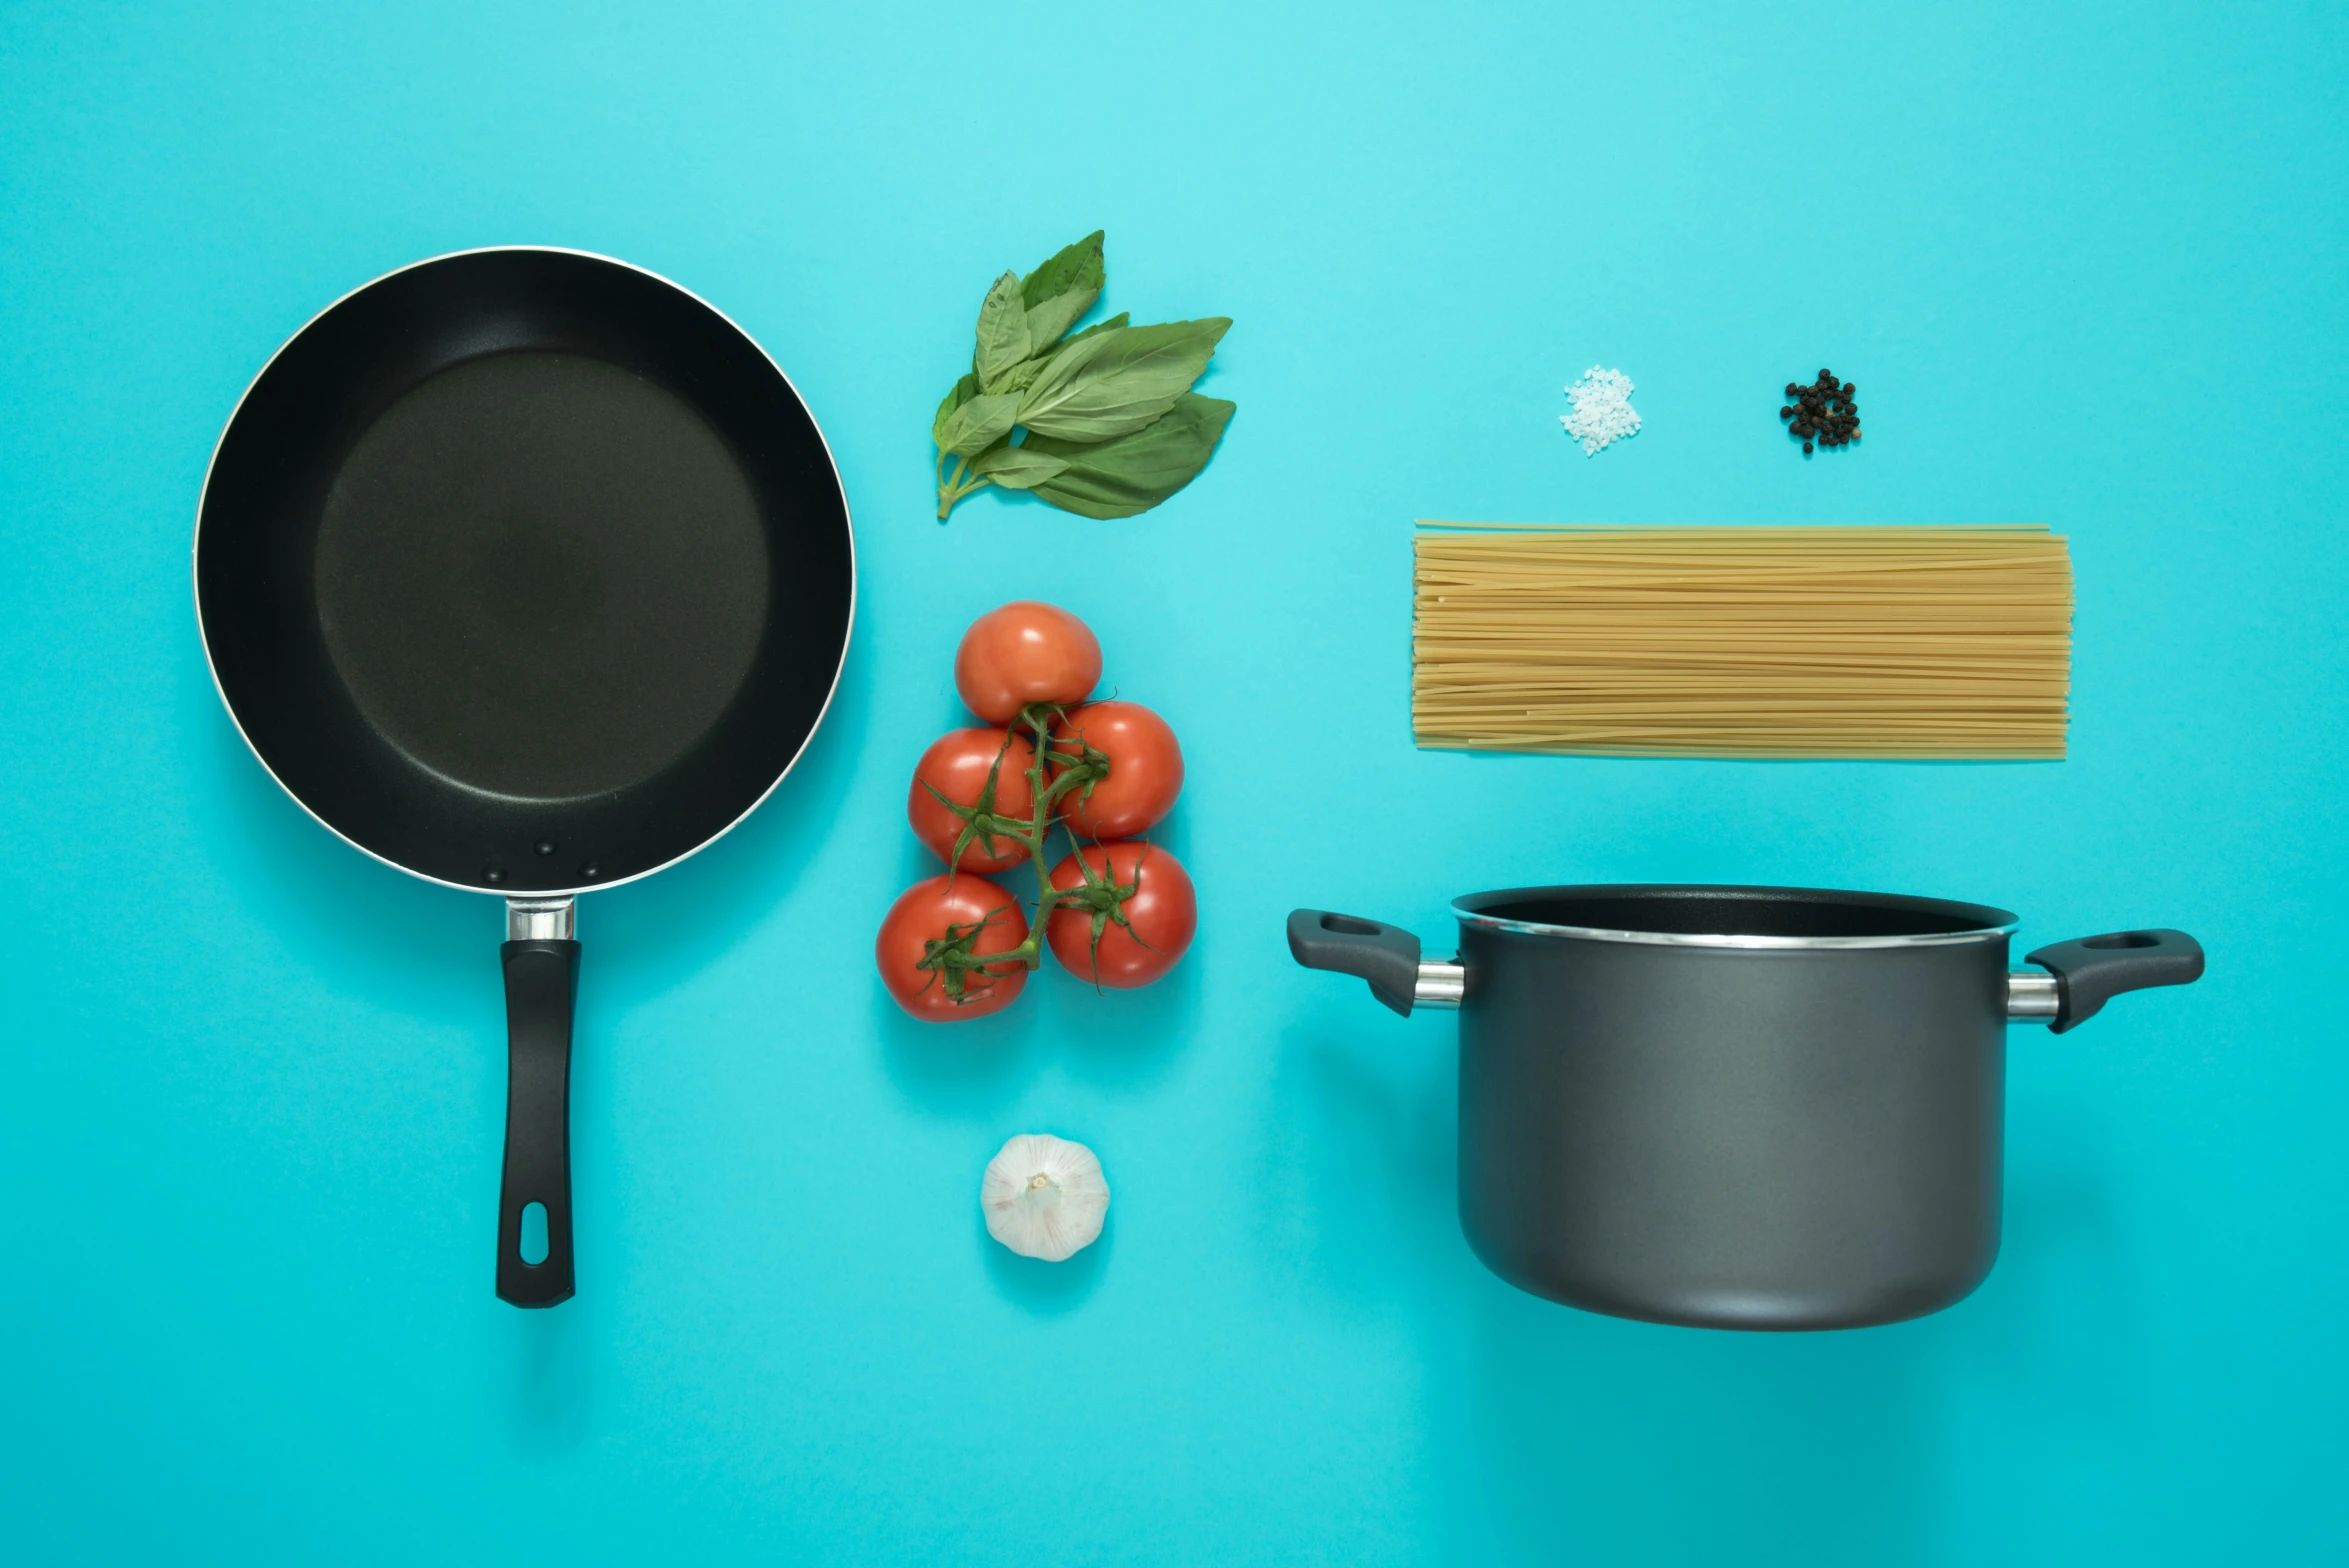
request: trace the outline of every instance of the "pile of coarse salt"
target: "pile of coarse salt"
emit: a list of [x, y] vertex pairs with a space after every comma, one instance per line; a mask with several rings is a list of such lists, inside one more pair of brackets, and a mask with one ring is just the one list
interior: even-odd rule
[[1573, 410], [1560, 418], [1567, 434], [1579, 441], [1588, 457], [1618, 439], [1636, 435], [1641, 425], [1640, 417], [1627, 401], [1635, 385], [1623, 372], [1593, 365], [1577, 382], [1565, 388]]

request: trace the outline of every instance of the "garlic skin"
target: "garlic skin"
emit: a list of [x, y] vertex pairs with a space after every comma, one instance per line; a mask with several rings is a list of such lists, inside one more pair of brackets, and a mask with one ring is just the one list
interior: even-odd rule
[[982, 1208], [990, 1236], [1017, 1254], [1052, 1262], [1064, 1261], [1098, 1238], [1111, 1196], [1099, 1161], [1087, 1146], [1047, 1134], [1020, 1134], [1009, 1139], [987, 1166], [981, 1189]]

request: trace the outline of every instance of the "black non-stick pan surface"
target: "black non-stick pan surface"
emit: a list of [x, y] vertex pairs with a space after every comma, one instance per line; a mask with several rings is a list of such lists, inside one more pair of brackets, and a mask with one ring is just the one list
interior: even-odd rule
[[[200, 626], [222, 698], [262, 764], [301, 805], [350, 844], [417, 876], [538, 906], [535, 925], [516, 912], [505, 952], [513, 1058], [498, 1293], [522, 1305], [552, 1305], [572, 1292], [565, 1087], [577, 949], [561, 899], [657, 871], [721, 835], [771, 791], [807, 742], [831, 698], [846, 651], [855, 589], [846, 502], [823, 438], [787, 378], [752, 340], [712, 307], [667, 280], [604, 257], [511, 247], [439, 257], [377, 279], [332, 305], [277, 352], [245, 394], [218, 443], [201, 501], [194, 562]], [[546, 1205], [549, 1252], [534, 1265], [516, 1253], [522, 1208]]]

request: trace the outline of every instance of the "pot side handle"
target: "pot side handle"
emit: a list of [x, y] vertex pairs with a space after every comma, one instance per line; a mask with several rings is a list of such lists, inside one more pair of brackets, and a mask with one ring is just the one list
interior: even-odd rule
[[2198, 942], [2186, 933], [2171, 929], [2152, 929], [2120, 932], [2052, 944], [2027, 953], [2025, 960], [2054, 974], [2058, 1005], [2049, 1029], [2060, 1035], [2095, 1015], [2109, 999], [2124, 992], [2160, 986], [2188, 984], [2203, 976], [2206, 956]]
[[1414, 935], [1398, 928], [1329, 911], [1297, 909], [1287, 919], [1287, 936], [1293, 956], [1303, 966], [1365, 978], [1377, 999], [1399, 1014], [1409, 1016], [1419, 983], [1421, 943]]

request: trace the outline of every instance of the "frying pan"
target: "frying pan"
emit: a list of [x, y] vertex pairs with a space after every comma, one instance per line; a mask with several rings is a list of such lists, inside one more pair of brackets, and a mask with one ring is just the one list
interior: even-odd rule
[[[567, 1094], [576, 977], [574, 895], [652, 874], [719, 838], [770, 793], [804, 748], [829, 704], [845, 657], [854, 601], [853, 543], [845, 499], [824, 438], [785, 375], [739, 327], [684, 288], [629, 264], [576, 251], [517, 246], [439, 256], [374, 279], [321, 311], [270, 358], [231, 414], [206, 474], [193, 550], [198, 621], [212, 675], [230, 715], [265, 770], [314, 818], [357, 849], [424, 880], [505, 898], [509, 1089], [496, 1266], [496, 1294], [516, 1306], [553, 1306], [575, 1292]], [[535, 1203], [546, 1215], [544, 1257], [523, 1253], [524, 1212]]]

